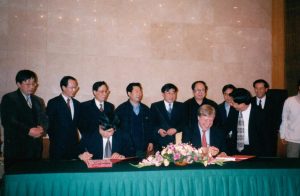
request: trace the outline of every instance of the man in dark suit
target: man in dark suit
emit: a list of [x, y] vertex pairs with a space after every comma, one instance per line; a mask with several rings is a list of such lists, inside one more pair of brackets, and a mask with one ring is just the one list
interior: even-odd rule
[[263, 128], [262, 130], [264, 135], [265, 141], [264, 156], [276, 156], [277, 152], [277, 146], [278, 134], [281, 121], [281, 104], [276, 103], [268, 93], [269, 87], [269, 86], [268, 82], [262, 79], [257, 80], [253, 82], [253, 87], [256, 95], [252, 99], [252, 105], [256, 107], [257, 107], [261, 114], [262, 118]]
[[218, 119], [219, 125], [221, 128], [224, 128], [224, 124], [225, 126], [227, 120], [230, 113], [234, 112], [236, 113], [237, 111], [230, 105], [231, 101], [231, 97], [228, 95], [233, 92], [234, 88], [235, 89], [237, 88], [235, 86], [231, 84], [227, 84], [222, 88], [223, 98], [224, 96], [224, 101], [220, 104], [218, 105], [217, 110]]
[[151, 105], [150, 112], [150, 117], [153, 128], [155, 143], [155, 150], [160, 150], [163, 146], [167, 146], [170, 143], [175, 143], [175, 134], [182, 131], [185, 122], [184, 117], [184, 109], [182, 103], [176, 101], [178, 89], [174, 84], [168, 83], [161, 88], [162, 95], [164, 100], [156, 102]]
[[81, 153], [85, 152], [92, 155], [94, 159], [113, 158], [119, 158], [124, 156], [119, 154], [124, 150], [123, 147], [123, 139], [121, 131], [117, 131], [116, 129], [118, 121], [114, 113], [114, 105], [106, 101], [109, 94], [109, 89], [107, 84], [103, 81], [98, 81], [100, 82], [95, 82], [92, 88], [94, 96], [94, 99], [81, 103], [80, 110], [80, 118], [79, 129], [82, 136], [80, 143]]
[[[192, 87], [194, 97], [189, 99], [188, 100], [184, 102], [184, 107], [187, 125], [188, 126], [191, 128], [194, 124], [198, 122], [197, 117], [197, 112], [200, 106], [201, 106], [204, 104], [208, 104], [212, 106], [217, 110], [217, 103], [212, 100], [206, 98], [208, 88], [207, 84], [203, 81], [196, 81], [192, 84], [191, 89]], [[215, 125], [217, 122], [217, 118], [215, 118]]]
[[263, 142], [264, 140], [261, 128], [261, 117], [259, 112], [257, 108], [251, 104], [251, 95], [249, 91], [243, 88], [236, 88], [230, 95], [232, 98], [232, 106], [239, 112], [234, 114], [233, 113], [228, 117], [227, 130], [232, 130], [232, 134], [229, 141], [229, 149], [231, 154], [246, 154], [260, 156], [263, 152]]
[[46, 115], [44, 101], [39, 97], [34, 95], [37, 85], [38, 78], [34, 72], [29, 70], [20, 70], [16, 76], [16, 83], [19, 89], [3, 96], [1, 104], [1, 118], [4, 129], [4, 159], [5, 169], [7, 169], [15, 162], [25, 160], [38, 160], [42, 158], [42, 137], [46, 132], [48, 125], [48, 119]]
[[215, 109], [211, 105], [205, 104], [198, 109], [198, 123], [195, 123], [192, 129], [190, 130], [185, 130], [183, 133], [183, 142], [187, 143], [191, 143], [194, 147], [198, 148], [203, 147], [214, 146], [218, 148], [221, 152], [225, 152], [227, 151], [225, 135], [224, 131], [220, 129], [215, 126], [213, 126], [214, 119], [216, 115], [216, 113]]
[[77, 81], [74, 77], [70, 76], [64, 76], [60, 82], [60, 87], [62, 91], [60, 95], [49, 100], [47, 106], [47, 114], [49, 118], [49, 126], [48, 133], [50, 142], [49, 153], [50, 159], [60, 160], [63, 159], [74, 159], [78, 157], [79, 151], [78, 152], [79, 137], [78, 130], [77, 130], [79, 118], [79, 107], [80, 103], [74, 97], [78, 90], [78, 85]]
[[116, 114], [120, 121], [120, 130], [125, 133], [125, 136], [129, 138], [126, 139], [127, 143], [126, 151], [124, 155], [129, 156], [134, 156], [145, 157], [145, 155], [151, 153], [153, 150], [153, 134], [151, 129], [150, 120], [150, 109], [145, 104], [141, 103], [143, 96], [143, 92], [142, 87], [140, 83], [131, 83], [127, 86], [126, 91], [129, 99], [125, 102], [118, 106], [116, 110]]

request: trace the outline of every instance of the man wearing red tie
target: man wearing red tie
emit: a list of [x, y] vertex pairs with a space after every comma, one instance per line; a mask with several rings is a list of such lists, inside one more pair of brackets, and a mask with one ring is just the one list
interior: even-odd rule
[[193, 125], [192, 130], [185, 130], [183, 134], [183, 140], [186, 144], [190, 142], [193, 146], [197, 148], [202, 147], [214, 146], [220, 149], [220, 151], [226, 152], [227, 150], [225, 136], [223, 131], [213, 125], [213, 124], [216, 114], [215, 108], [210, 105], [206, 104], [203, 104], [198, 110], [197, 116], [198, 122]]

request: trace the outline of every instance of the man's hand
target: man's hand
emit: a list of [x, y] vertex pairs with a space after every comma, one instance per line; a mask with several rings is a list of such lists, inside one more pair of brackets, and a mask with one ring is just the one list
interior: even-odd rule
[[120, 154], [115, 152], [115, 153], [112, 154], [111, 159], [123, 159], [126, 157], [124, 155], [120, 155]]
[[99, 126], [99, 131], [100, 135], [104, 138], [108, 138], [112, 136], [113, 135], [115, 130], [112, 128], [105, 130], [101, 127], [103, 126]]
[[79, 159], [85, 161], [90, 160], [93, 156], [94, 155], [88, 152], [85, 152], [79, 155]]
[[38, 138], [42, 136], [44, 133], [44, 131], [42, 127], [40, 126], [36, 126], [38, 127], [34, 127], [30, 129], [28, 135], [34, 138]]
[[177, 130], [175, 128], [171, 128], [167, 130], [167, 135], [171, 136], [177, 133]]
[[153, 152], [153, 143], [149, 143], [147, 149], [147, 153], [151, 152], [152, 150]]
[[159, 129], [159, 133], [161, 137], [163, 137], [167, 136], [167, 132], [163, 129]]
[[288, 142], [284, 139], [281, 139], [282, 144], [286, 145], [287, 143]]

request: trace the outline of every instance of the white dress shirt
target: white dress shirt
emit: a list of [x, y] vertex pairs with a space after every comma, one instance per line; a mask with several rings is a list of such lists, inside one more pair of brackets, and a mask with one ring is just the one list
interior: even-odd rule
[[102, 159], [104, 159], [105, 151], [106, 144], [108, 140], [109, 139], [111, 146], [112, 149], [112, 136], [108, 138], [102, 138], [103, 142], [103, 152]]
[[243, 111], [242, 112], [244, 124], [244, 143], [245, 145], [249, 145], [249, 125], [250, 113], [252, 105], [250, 104], [249, 104], [247, 109]]
[[[205, 133], [207, 145], [210, 146], [210, 129], [206, 130], [206, 133]], [[200, 132], [201, 139], [201, 143], [202, 143], [202, 139], [203, 131], [200, 125], [198, 123], [198, 127]]]

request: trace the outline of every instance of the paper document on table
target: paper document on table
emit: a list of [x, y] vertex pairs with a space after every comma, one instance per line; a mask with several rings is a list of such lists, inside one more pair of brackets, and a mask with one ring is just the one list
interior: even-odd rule
[[252, 158], [256, 157], [255, 156], [249, 155], [235, 155], [231, 156], [222, 156], [216, 157], [216, 160], [219, 160], [224, 162], [231, 161], [240, 161]]
[[107, 160], [88, 160], [84, 162], [86, 163], [88, 168], [108, 168], [112, 167], [112, 160], [111, 162], [108, 158]]

